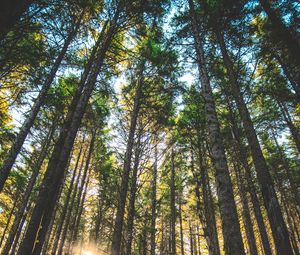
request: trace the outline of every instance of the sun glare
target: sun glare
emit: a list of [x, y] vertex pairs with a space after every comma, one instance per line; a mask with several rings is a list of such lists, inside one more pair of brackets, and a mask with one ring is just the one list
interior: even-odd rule
[[83, 251], [83, 255], [94, 255], [93, 252], [89, 251]]

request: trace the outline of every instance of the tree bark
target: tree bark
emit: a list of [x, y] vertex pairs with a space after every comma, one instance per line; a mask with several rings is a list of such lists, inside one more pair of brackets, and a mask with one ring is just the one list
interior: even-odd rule
[[281, 161], [287, 176], [287, 178], [290, 184], [290, 187], [293, 199], [297, 210], [299, 215], [300, 209], [300, 197], [297, 186], [290, 170], [290, 168], [284, 152], [278, 142], [274, 131], [271, 127], [273, 139], [275, 143], [276, 147], [279, 152], [280, 159]]
[[258, 252], [255, 240], [255, 236], [251, 219], [247, 196], [244, 188], [245, 184], [243, 180], [242, 179], [240, 166], [236, 163], [234, 167], [237, 180], [237, 184], [239, 193], [241, 199], [242, 207], [242, 213], [244, 224], [246, 234], [247, 242], [249, 247], [249, 251], [251, 255], [258, 255]]
[[19, 190], [17, 190], [16, 195], [16, 197], [14, 201], [12, 209], [10, 211], [7, 221], [5, 225], [5, 227], [2, 234], [0, 242], [0, 247], [1, 247], [3, 242], [5, 238], [6, 233], [8, 229], [12, 218], [14, 214], [15, 209], [17, 205], [18, 201]]
[[151, 211], [151, 226], [150, 245], [150, 255], [155, 255], [156, 245], [156, 223], [157, 211], [156, 213], [157, 207], [157, 197], [156, 199], [157, 193], [157, 177], [158, 159], [157, 144], [155, 144], [154, 153], [154, 161], [152, 175], [152, 185], [151, 190], [152, 188], [151, 201], [152, 206]]
[[176, 199], [176, 186], [175, 181], [176, 177], [175, 168], [175, 155], [174, 148], [172, 148], [171, 157], [171, 171], [170, 190], [171, 191], [170, 198], [171, 218], [171, 250], [170, 254], [172, 255], [176, 255], [176, 207], [175, 203]]
[[192, 225], [190, 219], [189, 221], [189, 230], [190, 234], [189, 232], [190, 236], [190, 254], [193, 255], [194, 255], [194, 249], [193, 234]]
[[247, 158], [247, 154], [246, 149], [242, 142], [242, 135], [241, 131], [237, 125], [236, 119], [234, 118], [233, 109], [229, 99], [230, 95], [227, 90], [223, 89], [226, 96], [227, 105], [229, 110], [229, 120], [231, 124], [233, 136], [236, 142], [236, 149], [237, 147], [236, 153], [237, 153], [236, 157], [240, 162], [243, 168], [243, 174], [246, 180], [246, 186], [245, 184], [247, 190], [250, 194], [251, 201], [253, 205], [253, 208], [259, 231], [265, 255], [272, 254], [267, 232], [263, 218], [262, 212], [260, 208], [260, 204], [258, 199], [256, 190], [251, 173], [251, 167], [248, 163]]
[[17, 157], [30, 130], [33, 125], [37, 115], [44, 102], [50, 87], [53, 81], [61, 63], [65, 55], [70, 44], [76, 35], [81, 23], [81, 17], [77, 22], [75, 26], [70, 32], [66, 39], [64, 44], [51, 69], [49, 75], [45, 81], [39, 94], [35, 101], [29, 114], [22, 126], [13, 143], [0, 169], [0, 192], [2, 192], [5, 183], [14, 164]]
[[122, 178], [120, 187], [118, 203], [113, 235], [112, 239], [111, 254], [114, 255], [120, 255], [120, 251], [122, 234], [124, 218], [127, 193], [128, 190], [129, 176], [131, 169], [131, 161], [134, 142], [134, 137], [136, 129], [139, 111], [140, 105], [140, 101], [142, 92], [143, 74], [145, 64], [143, 60], [139, 67], [137, 78], [138, 79], [135, 91], [135, 95], [133, 109], [130, 120], [130, 125], [127, 143], [124, 162]]
[[60, 216], [60, 221], [56, 231], [56, 233], [54, 241], [54, 245], [52, 249], [52, 255], [55, 255], [57, 250], [60, 238], [68, 209], [69, 204], [71, 197], [72, 192], [74, 187], [75, 182], [75, 178], [77, 173], [78, 168], [81, 157], [84, 141], [84, 137], [80, 147], [79, 154], [78, 152], [76, 163], [73, 172], [72, 177], [69, 188], [67, 192], [65, 203], [63, 207], [63, 210]]
[[197, 56], [197, 60], [201, 83], [203, 96], [205, 100], [205, 109], [207, 121], [207, 125], [209, 134], [209, 140], [212, 158], [215, 169], [215, 174], [217, 185], [217, 191], [221, 216], [225, 250], [225, 254], [236, 255], [245, 255], [238, 217], [233, 194], [232, 185], [230, 178], [224, 146], [220, 130], [220, 128], [217, 116], [215, 103], [213, 97], [212, 91], [206, 66], [205, 57], [199, 30], [199, 25], [197, 21], [193, 0], [189, 0], [190, 15], [192, 24], [194, 43]]
[[[92, 134], [88, 153], [84, 169], [78, 194], [77, 199], [75, 203], [76, 207], [74, 220], [74, 224], [72, 228], [71, 235], [71, 239], [70, 243], [72, 248], [72, 244], [76, 243], [77, 239], [78, 231], [81, 218], [82, 209], [85, 198], [86, 191], [88, 182], [87, 181], [87, 177], [89, 180], [90, 171], [91, 173], [90, 163], [92, 156], [95, 141], [96, 137], [96, 131], [94, 130]], [[62, 254], [62, 250], [58, 250], [58, 254]]]
[[[184, 242], [183, 229], [182, 214], [182, 203], [181, 198], [180, 196], [179, 203], [179, 215], [180, 231], [180, 241], [181, 255], [182, 255], [186, 254], [184, 252]], [[153, 255], [155, 255], [154, 253]]]
[[[66, 168], [69, 156], [86, 107], [96, 82], [97, 77], [101, 69], [107, 51], [110, 45], [116, 30], [116, 22], [119, 16], [119, 12], [116, 12], [113, 20], [105, 33], [105, 37], [101, 48], [97, 52], [95, 60], [91, 68], [90, 75], [80, 84], [78, 90], [83, 92], [81, 93], [76, 92], [71, 107], [69, 111], [67, 119], [63, 127], [50, 159], [46, 173], [38, 197], [37, 202], [35, 207], [24, 239], [19, 250], [18, 255], [28, 255], [39, 254], [42, 247], [49, 223], [52, 216], [57, 199], [60, 187], [64, 178]], [[40, 226], [42, 226], [41, 232], [40, 230]], [[39, 243], [35, 243], [37, 239]]]
[[300, 135], [299, 131], [293, 122], [292, 118], [291, 117], [285, 104], [284, 103], [277, 100], [277, 104], [278, 104], [281, 111], [283, 117], [286, 123], [286, 124], [290, 131], [292, 137], [295, 143], [297, 149], [300, 155]]
[[227, 51], [223, 35], [220, 31], [216, 31], [223, 58], [230, 82], [230, 88], [237, 105], [244, 128], [251, 152], [259, 183], [260, 184], [264, 202], [268, 215], [276, 248], [278, 254], [292, 254], [291, 245], [288, 236], [288, 232], [280, 208], [272, 179], [266, 162], [261, 149], [253, 124], [248, 110], [244, 100], [240, 91], [240, 87], [238, 83], [237, 76], [234, 69], [234, 66]]
[[127, 229], [127, 242], [125, 250], [126, 250], [126, 255], [131, 255], [134, 225], [135, 211], [135, 204], [137, 188], [137, 177], [140, 160], [140, 154], [141, 156], [140, 147], [140, 142], [141, 136], [140, 138], [141, 133], [139, 135], [135, 150], [134, 163], [132, 174], [131, 185], [130, 193], [129, 206], [128, 212]]
[[13, 243], [19, 227], [20, 223], [21, 222], [27, 206], [30, 196], [37, 179], [41, 167], [49, 151], [49, 148], [54, 135], [54, 133], [56, 129], [56, 122], [54, 122], [45, 141], [36, 163], [33, 170], [32, 174], [30, 178], [24, 194], [20, 197], [22, 197], [20, 201], [22, 203], [18, 206], [18, 210], [16, 214], [15, 213], [15, 218], [12, 226], [10, 230], [9, 235], [1, 254], [5, 255], [9, 254], [9, 252]]
[[[78, 214], [76, 216], [76, 220], [73, 234], [72, 235], [72, 242], [70, 242], [74, 244], [76, 243], [78, 239], [78, 235], [81, 219], [84, 207], [84, 203], [86, 198], [88, 186], [90, 181], [90, 177], [91, 169], [89, 169], [89, 171], [87, 179], [85, 183], [84, 189], [81, 197], [81, 201], [80, 201]], [[71, 251], [74, 251], [72, 250], [74, 246], [71, 246]], [[61, 254], [63, 253], [58, 253]]]
[[[67, 209], [67, 213], [65, 219], [64, 225], [61, 235], [60, 242], [59, 242], [57, 250], [61, 252], [62, 252], [65, 242], [69, 228], [69, 224], [71, 220], [72, 216], [71, 218], [72, 211], [74, 208], [75, 201], [77, 196], [77, 192], [79, 187], [80, 178], [82, 175], [83, 174], [82, 171], [84, 167], [85, 159], [85, 155], [86, 151], [85, 151], [81, 160], [82, 160], [80, 165], [78, 174], [77, 175], [74, 188], [72, 192], [72, 197], [70, 203], [70, 204]], [[56, 252], [54, 248], [53, 247], [52, 252], [54, 251]]]
[[75, 37], [77, 33], [81, 23], [82, 15], [77, 22], [75, 26], [70, 32], [66, 39], [64, 44], [51, 69], [49, 75], [45, 81], [40, 92], [33, 105], [28, 117], [27, 117], [13, 143], [0, 169], [0, 192], [2, 191], [5, 183], [14, 164], [17, 157], [30, 130], [33, 125], [37, 115], [44, 102], [48, 92], [57, 72], [70, 44]]
[[[220, 255], [220, 251], [218, 238], [217, 231], [215, 212], [212, 199], [210, 192], [209, 178], [205, 161], [204, 151], [203, 144], [201, 144], [201, 136], [198, 130], [198, 151], [200, 175], [201, 185], [202, 192], [204, 205], [204, 215], [205, 219], [204, 226], [204, 234], [207, 242], [210, 255]], [[193, 163], [194, 159], [193, 154], [193, 150], [191, 151], [192, 159], [192, 168], [194, 168]], [[195, 177], [198, 179], [196, 174]]]

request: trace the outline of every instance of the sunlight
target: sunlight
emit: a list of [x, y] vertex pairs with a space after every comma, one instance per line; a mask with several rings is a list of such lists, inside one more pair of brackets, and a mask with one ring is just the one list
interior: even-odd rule
[[89, 251], [83, 251], [83, 253], [81, 254], [86, 255], [94, 255], [93, 252]]

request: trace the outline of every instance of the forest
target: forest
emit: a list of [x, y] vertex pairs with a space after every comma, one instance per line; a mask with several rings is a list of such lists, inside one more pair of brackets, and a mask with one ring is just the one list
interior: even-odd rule
[[38, 0], [2, 0], [0, 10], [0, 255], [261, 255], [300, 255], [300, 0]]

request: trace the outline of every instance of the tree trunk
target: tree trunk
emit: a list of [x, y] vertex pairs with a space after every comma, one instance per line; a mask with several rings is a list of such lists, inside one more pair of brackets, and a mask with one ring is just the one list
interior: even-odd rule
[[[22, 233], [22, 229], [25, 223], [26, 217], [30, 210], [31, 206], [31, 204], [30, 203], [27, 207], [27, 209], [23, 216], [16, 232], [15, 236], [13, 236], [14, 238], [14, 242], [13, 242], [11, 247], [10, 252], [6, 253], [3, 252], [3, 255], [7, 255], [9, 254], [14, 255], [20, 239]], [[4, 249], [6, 248], [5, 246]]]
[[54, 241], [54, 245], [52, 249], [52, 254], [55, 255], [58, 247], [59, 242], [66, 216], [70, 200], [72, 192], [74, 187], [76, 174], [78, 169], [79, 163], [81, 157], [84, 141], [84, 137], [83, 140], [81, 143], [80, 149], [78, 154], [75, 166], [70, 184], [70, 186], [67, 192], [66, 198], [62, 213], [61, 213], [60, 217], [60, 221], [56, 231], [56, 233]]
[[193, 237], [193, 233], [191, 221], [189, 219], [189, 225], [190, 239], [190, 254], [193, 255], [194, 255], [194, 248]]
[[276, 50], [276, 49], [272, 50], [271, 49], [271, 53], [276, 60], [278, 62], [282, 69], [284, 74], [290, 83], [295, 92], [296, 100], [297, 104], [298, 103], [300, 102], [300, 84], [297, 84], [294, 77], [293, 76], [292, 72], [289, 69], [288, 65], [286, 65], [282, 59], [278, 54]]
[[[184, 250], [184, 240], [183, 231], [182, 216], [182, 203], [181, 198], [180, 196], [179, 203], [179, 215], [180, 231], [180, 241], [181, 255], [185, 255]], [[154, 253], [153, 255], [155, 255]]]
[[237, 163], [234, 167], [237, 180], [237, 184], [239, 193], [241, 199], [242, 207], [242, 213], [244, 224], [246, 234], [247, 242], [249, 247], [249, 251], [251, 255], [258, 255], [258, 252], [255, 240], [255, 236], [251, 219], [247, 196], [244, 188], [245, 184], [243, 180], [242, 179], [240, 166]]
[[2, 8], [0, 10], [0, 43], [6, 36], [6, 35], [20, 19], [22, 14], [25, 12], [34, 1], [32, 0], [3, 0], [1, 3]]
[[45, 141], [36, 163], [33, 170], [32, 174], [30, 178], [24, 194], [23, 193], [22, 197], [20, 201], [22, 203], [18, 206], [18, 210], [16, 214], [15, 213], [15, 218], [12, 226], [10, 230], [9, 235], [1, 254], [5, 255], [9, 254], [10, 249], [13, 243], [19, 227], [20, 223], [21, 222], [27, 206], [30, 196], [37, 179], [41, 167], [49, 151], [49, 147], [53, 138], [55, 130], [56, 130], [56, 123], [54, 120], [54, 122]]
[[[71, 235], [71, 242], [70, 240], [71, 245], [75, 243], [76, 243], [77, 239], [78, 232], [80, 220], [81, 218], [82, 208], [86, 194], [85, 196], [85, 192], [86, 193], [85, 189], [87, 189], [87, 178], [89, 178], [89, 175], [91, 171], [90, 164], [91, 159], [94, 147], [94, 145], [96, 137], [96, 131], [94, 130], [92, 134], [88, 153], [85, 165], [81, 182], [77, 198], [77, 201], [75, 202], [76, 208], [74, 216], [74, 224], [72, 228]], [[58, 254], [62, 254], [62, 250], [58, 250]]]
[[201, 245], [200, 238], [200, 234], [199, 229], [200, 231], [199, 226], [199, 224], [197, 224], [197, 241], [198, 243], [199, 255], [203, 254], [201, 252]]
[[251, 173], [251, 168], [247, 160], [247, 153], [245, 148], [242, 142], [242, 135], [240, 130], [237, 125], [237, 123], [234, 117], [232, 107], [229, 101], [229, 93], [224, 89], [226, 95], [228, 107], [229, 111], [230, 121], [232, 128], [233, 135], [236, 142], [236, 146], [237, 148], [236, 153], [239, 154], [235, 157], [240, 160], [242, 167], [243, 165], [244, 174], [246, 181], [246, 186], [247, 190], [250, 194], [251, 201], [253, 205], [253, 208], [259, 231], [264, 251], [266, 255], [272, 254], [267, 232], [260, 207], [260, 204], [258, 199], [256, 190]]
[[[218, 238], [214, 206], [210, 192], [209, 177], [208, 178], [207, 168], [205, 162], [203, 143], [202, 145], [200, 140], [204, 138], [200, 136], [199, 130], [198, 133], [198, 151], [200, 175], [202, 193], [203, 197], [204, 207], [204, 214], [205, 218], [204, 227], [204, 231], [205, 237], [207, 242], [210, 255], [220, 255], [220, 251]], [[192, 166], [194, 169], [193, 164], [194, 159], [193, 154], [193, 150], [192, 153]]]
[[15, 209], [17, 205], [18, 201], [19, 190], [17, 190], [16, 195], [16, 197], [14, 201], [13, 206], [9, 214], [8, 219], [7, 221], [4, 229], [2, 235], [0, 242], [0, 247], [1, 247], [6, 235], [6, 233], [8, 229], [12, 218], [14, 214]]
[[300, 155], [300, 135], [299, 131], [293, 122], [293, 121], [291, 117], [285, 104], [277, 100], [277, 104], [278, 104], [282, 114], [287, 126], [289, 129], [296, 146], [297, 149]]
[[[106, 54], [116, 30], [116, 24], [119, 14], [117, 11], [115, 16], [108, 29], [101, 48], [97, 52], [95, 60], [91, 68], [90, 75], [79, 86], [78, 90], [83, 92], [79, 94], [77, 90], [70, 108], [67, 119], [63, 127], [50, 159], [46, 173], [38, 197], [37, 202], [35, 207], [24, 239], [19, 250], [18, 255], [28, 255], [39, 254], [42, 247], [49, 223], [52, 216], [57, 199], [60, 187], [63, 181], [69, 156], [86, 107], [96, 82], [97, 77], [101, 69]], [[37, 239], [39, 243], [35, 243]], [[43, 228], [40, 230], [40, 225]], [[78, 99], [78, 94], [80, 95]]]
[[289, 180], [292, 196], [297, 210], [299, 215], [300, 209], [300, 197], [297, 186], [290, 170], [290, 168], [285, 154], [283, 150], [280, 146], [278, 142], [274, 131], [272, 127], [272, 133], [273, 139], [275, 143], [276, 147], [279, 152], [280, 159], [281, 161], [287, 176], [288, 182]]
[[49, 75], [42, 86], [42, 88], [32, 107], [32, 108], [28, 116], [22, 125], [19, 132], [16, 137], [0, 169], [0, 192], [2, 192], [5, 183], [14, 164], [17, 157], [30, 130], [33, 125], [37, 115], [44, 102], [50, 87], [53, 81], [61, 63], [65, 55], [70, 44], [76, 35], [78, 30], [81, 23], [81, 16], [79, 20], [71, 31], [66, 39], [64, 44], [51, 69]]
[[151, 190], [152, 188], [151, 201], [152, 206], [151, 211], [151, 227], [150, 246], [150, 255], [155, 255], [156, 245], [156, 223], [157, 211], [156, 213], [157, 207], [157, 197], [156, 199], [157, 193], [157, 177], [158, 159], [157, 144], [155, 144], [154, 153], [154, 161], [152, 175], [152, 185]]
[[111, 254], [114, 255], [120, 255], [120, 251], [123, 226], [126, 200], [128, 188], [129, 176], [131, 168], [131, 161], [134, 142], [134, 137], [136, 129], [139, 111], [140, 105], [140, 101], [142, 92], [143, 74], [145, 64], [143, 60], [139, 68], [137, 78], [138, 79], [136, 87], [135, 94], [133, 110], [131, 114], [130, 122], [130, 126], [127, 143], [124, 162], [122, 178], [120, 187], [118, 203], [113, 235], [112, 239]]
[[127, 242], [125, 250], [126, 250], [126, 255], [131, 255], [132, 246], [133, 234], [134, 227], [135, 209], [135, 203], [137, 188], [137, 177], [140, 160], [141, 151], [140, 150], [140, 144], [141, 134], [139, 134], [139, 135], [135, 150], [134, 163], [132, 175], [131, 185], [130, 196], [128, 213], [127, 230]]
[[[81, 197], [81, 201], [80, 201], [78, 214], [76, 216], [76, 220], [74, 229], [74, 233], [72, 235], [72, 242], [70, 242], [74, 244], [77, 242], [78, 238], [78, 234], [81, 220], [84, 207], [84, 203], [86, 198], [88, 186], [90, 181], [90, 176], [91, 170], [90, 168], [87, 179], [85, 183], [84, 189]], [[71, 246], [72, 250], [74, 246]], [[63, 253], [59, 253], [57, 254], [61, 254]]]
[[170, 182], [171, 196], [170, 200], [171, 216], [171, 250], [170, 254], [172, 255], [176, 255], [176, 207], [175, 203], [176, 199], [176, 186], [175, 181], [176, 177], [175, 168], [175, 155], [174, 148], [172, 148], [171, 157], [171, 178]]
[[[62, 252], [65, 242], [68, 230], [69, 230], [69, 224], [71, 220], [72, 216], [71, 218], [72, 211], [74, 208], [75, 201], [77, 196], [77, 192], [79, 187], [80, 178], [82, 174], [83, 167], [85, 162], [85, 153], [87, 152], [84, 152], [77, 176], [74, 188], [72, 192], [73, 193], [72, 196], [70, 204], [68, 207], [67, 212], [65, 219], [64, 225], [61, 235], [60, 243], [58, 245], [58, 251]], [[53, 247], [53, 251], [56, 252], [54, 248]]]
[[233, 64], [228, 54], [224, 40], [224, 38], [220, 31], [217, 31], [217, 36], [220, 46], [224, 62], [228, 73], [228, 77], [230, 81], [231, 91], [235, 100], [242, 120], [246, 135], [250, 148], [258, 179], [261, 189], [265, 205], [268, 215], [276, 248], [278, 254], [292, 254], [291, 244], [288, 237], [288, 233], [281, 211], [271, 176], [260, 146], [252, 121], [249, 112], [242, 96]]
[[286, 215], [286, 219], [289, 226], [289, 231], [288, 231], [291, 242], [291, 245], [294, 252], [293, 254], [295, 255], [299, 255], [299, 251], [297, 245], [296, 236], [295, 238], [295, 233], [293, 230], [293, 226], [297, 226], [298, 225], [294, 225], [291, 221], [292, 215], [291, 217], [290, 211], [287, 205], [288, 203], [288, 201], [286, 199], [287, 195], [285, 191], [285, 189], [283, 185], [283, 181], [281, 177], [278, 175], [277, 170], [277, 166], [273, 164], [271, 168], [272, 168], [272, 170], [277, 188], [280, 192], [279, 193], [281, 197], [281, 203], [283, 206], [283, 210]]
[[205, 57], [201, 39], [200, 36], [199, 25], [197, 21], [193, 0], [189, 0], [190, 15], [192, 24], [194, 43], [197, 56], [198, 68], [199, 70], [203, 96], [205, 100], [205, 109], [207, 120], [207, 124], [209, 135], [209, 140], [213, 162], [215, 169], [215, 174], [217, 185], [217, 191], [221, 216], [225, 250], [225, 254], [236, 255], [245, 255], [241, 233], [240, 230], [239, 221], [235, 204], [230, 176], [227, 163], [224, 146], [221, 134], [214, 101], [209, 79], [208, 72], [206, 66]]

